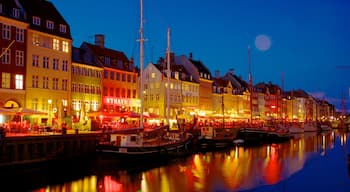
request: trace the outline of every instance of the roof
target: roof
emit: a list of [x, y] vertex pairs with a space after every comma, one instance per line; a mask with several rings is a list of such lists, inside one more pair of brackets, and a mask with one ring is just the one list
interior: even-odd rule
[[97, 63], [91, 62], [86, 61], [83, 56], [84, 56], [85, 51], [81, 49], [76, 47], [72, 47], [72, 62], [83, 64], [96, 67], [103, 67]]
[[[83, 46], [84, 45], [89, 48], [97, 61], [97, 63], [102, 65], [104, 67], [119, 69], [126, 71], [133, 71], [136, 69], [132, 68], [132, 70], [129, 66], [131, 63], [127, 57], [123, 52], [103, 47], [85, 42], [81, 45]], [[106, 56], [110, 59], [110, 63], [105, 62]]]
[[[1, 0], [2, 8], [2, 12], [0, 12], [0, 15], [13, 19], [21, 21], [25, 21], [25, 14], [23, 10], [22, 11], [20, 5], [17, 5], [15, 1], [13, 0]], [[20, 13], [19, 17], [17, 18], [13, 16], [13, 8], [17, 8], [17, 9], [21, 10]]]
[[208, 68], [200, 61], [198, 60], [189, 59], [192, 64], [197, 68], [199, 73], [201, 73], [210, 74], [210, 79], [212, 79], [212, 76]]
[[[70, 28], [68, 24], [53, 4], [52, 2], [45, 0], [18, 0], [23, 8], [26, 14], [26, 19], [29, 24], [31, 29], [54, 35], [65, 38], [72, 39], [70, 31]], [[37, 16], [37, 17], [41, 18], [41, 24], [40, 26], [36, 25], [33, 24], [32, 19], [33, 16]], [[47, 19], [54, 22], [54, 29], [49, 29], [46, 27], [46, 23]], [[66, 33], [63, 33], [59, 31], [60, 24], [66, 25]]]

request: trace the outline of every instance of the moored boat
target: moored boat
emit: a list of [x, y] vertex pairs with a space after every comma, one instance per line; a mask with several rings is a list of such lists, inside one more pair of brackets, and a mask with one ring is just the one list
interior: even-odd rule
[[150, 137], [144, 137], [149, 133], [145, 132], [139, 133], [109, 133], [105, 135], [104, 139], [97, 144], [96, 149], [97, 153], [101, 156], [116, 159], [123, 161], [130, 161], [144, 159], [144, 160], [148, 159], [159, 158], [164, 159], [173, 158], [181, 155], [189, 149], [192, 139], [193, 138], [191, 134], [185, 133], [180, 132], [175, 134], [172, 134], [172, 138], [166, 136], [161, 134]]

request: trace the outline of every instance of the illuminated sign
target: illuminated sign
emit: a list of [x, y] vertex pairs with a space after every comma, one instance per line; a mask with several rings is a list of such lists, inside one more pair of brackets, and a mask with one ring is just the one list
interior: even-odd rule
[[103, 100], [105, 104], [112, 105], [125, 106], [123, 105], [128, 106], [140, 106], [140, 100], [138, 99], [119, 98], [115, 97], [104, 97]]

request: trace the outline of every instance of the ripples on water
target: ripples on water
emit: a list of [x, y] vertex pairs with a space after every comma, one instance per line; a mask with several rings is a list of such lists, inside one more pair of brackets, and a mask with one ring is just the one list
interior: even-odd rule
[[29, 186], [37, 192], [65, 191], [82, 192], [92, 192], [96, 191], [109, 192], [126, 192], [132, 191], [153, 192], [221, 191], [350, 191], [348, 156], [350, 149], [350, 135], [336, 131], [322, 134], [310, 133], [295, 136], [295, 138], [286, 143], [267, 145], [253, 148], [235, 147], [224, 151], [200, 153], [184, 159], [179, 159], [164, 165], [153, 165], [153, 167], [144, 166], [141, 161], [139, 165], [133, 165], [126, 169], [117, 165], [103, 165], [96, 163], [89, 165], [88, 169], [83, 167], [82, 171], [68, 172], [76, 176], [57, 178], [57, 174], [64, 174], [61, 169], [53, 172], [46, 172], [38, 178], [47, 178], [43, 184], [39, 182], [37, 186]]

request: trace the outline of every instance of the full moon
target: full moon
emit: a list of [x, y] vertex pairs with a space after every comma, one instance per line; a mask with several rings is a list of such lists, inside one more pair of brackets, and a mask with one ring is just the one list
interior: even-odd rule
[[255, 39], [255, 45], [257, 49], [261, 51], [265, 51], [269, 50], [271, 46], [271, 42], [270, 38], [266, 35], [258, 35]]

